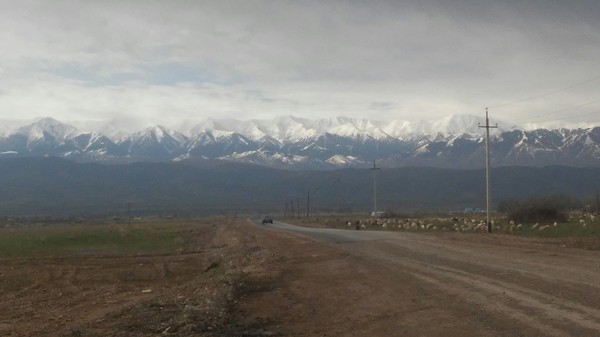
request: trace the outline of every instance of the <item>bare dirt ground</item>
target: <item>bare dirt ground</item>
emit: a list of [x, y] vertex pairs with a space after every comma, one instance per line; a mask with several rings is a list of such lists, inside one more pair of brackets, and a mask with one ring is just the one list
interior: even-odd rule
[[345, 233], [369, 238], [365, 240], [322, 240], [266, 229], [241, 220], [209, 225], [190, 226], [185, 249], [170, 255], [2, 258], [0, 264], [0, 335], [5, 336], [545, 336], [600, 336], [600, 255], [597, 251], [569, 248], [568, 242], [533, 240], [479, 235], [390, 233]]

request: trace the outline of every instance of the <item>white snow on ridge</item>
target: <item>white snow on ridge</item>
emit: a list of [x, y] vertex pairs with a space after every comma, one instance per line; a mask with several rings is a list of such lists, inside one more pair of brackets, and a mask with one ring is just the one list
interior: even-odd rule
[[59, 141], [63, 140], [77, 133], [77, 129], [69, 125], [60, 122], [51, 118], [43, 118], [34, 123], [18, 128], [15, 133], [22, 135], [27, 136], [29, 141], [35, 141], [44, 138], [44, 134], [47, 134]]
[[184, 144], [188, 139], [182, 134], [176, 131], [168, 129], [162, 126], [154, 126], [135, 133], [129, 137], [135, 142], [142, 142], [149, 141], [154, 138], [158, 143], [169, 142], [173, 141], [179, 144]]
[[210, 130], [210, 132], [214, 137], [214, 138], [218, 139], [231, 137], [231, 136], [236, 133], [231, 131], [226, 131], [214, 129], [215, 130]]
[[327, 163], [337, 166], [347, 166], [354, 165], [359, 163], [363, 163], [365, 162], [360, 160], [356, 157], [352, 156], [334, 155], [326, 160]]
[[287, 155], [275, 152], [260, 151], [251, 151], [240, 153], [235, 153], [224, 156], [218, 158], [224, 160], [236, 161], [250, 163], [258, 163], [262, 164], [267, 163], [271, 165], [277, 164], [278, 165], [291, 165], [300, 163], [304, 163], [310, 161], [310, 158], [306, 156], [292, 155]]
[[215, 130], [239, 133], [248, 138], [257, 141], [267, 136], [271, 137], [281, 142], [292, 142], [304, 139], [316, 137], [327, 133], [347, 137], [365, 136], [378, 139], [389, 135], [379, 127], [380, 123], [364, 119], [354, 119], [342, 117], [314, 120], [299, 118], [291, 116], [286, 116], [267, 120], [261, 120], [257, 119], [242, 121], [228, 119], [222, 120], [211, 119], [201, 123], [195, 127], [191, 129], [191, 133], [199, 133], [204, 130]]
[[[429, 121], [403, 121], [399, 120], [386, 122], [366, 119], [339, 117], [312, 120], [290, 116], [279, 117], [267, 120], [254, 119], [245, 121], [230, 119], [211, 119], [201, 123], [191, 129], [191, 133], [198, 133], [204, 130], [215, 130], [239, 133], [255, 141], [267, 136], [273, 137], [281, 142], [293, 142], [303, 139], [317, 137], [326, 134], [330, 134], [344, 137], [381, 139], [390, 137], [401, 139], [405, 139], [423, 136], [433, 136], [440, 135], [447, 136], [467, 134], [472, 135], [482, 135], [482, 129], [478, 126], [486, 123], [483, 117], [468, 115], [454, 115], [437, 120]], [[511, 124], [499, 121], [499, 129], [492, 129], [492, 134], [516, 128]], [[491, 120], [490, 123], [495, 124], [497, 120]]]
[[[483, 116], [465, 115], [453, 115], [436, 120], [408, 121], [401, 120], [383, 121], [344, 117], [323, 118], [315, 120], [290, 116], [284, 116], [271, 119], [261, 119], [239, 120], [230, 118], [216, 119], [208, 119], [193, 126], [192, 121], [183, 122], [176, 128], [168, 128], [161, 126], [150, 126], [135, 132], [128, 130], [134, 127], [132, 122], [113, 120], [105, 122], [75, 122], [75, 126], [57, 121], [51, 118], [43, 118], [19, 128], [17, 120], [0, 123], [0, 135], [8, 136], [15, 133], [27, 136], [31, 143], [50, 135], [58, 142], [86, 133], [100, 133], [118, 144], [127, 138], [133, 139], [141, 137], [143, 134], [152, 135], [160, 142], [167, 138], [172, 138], [178, 143], [183, 143], [191, 136], [195, 136], [207, 131], [216, 139], [230, 137], [233, 133], [237, 133], [253, 141], [259, 141], [270, 138], [282, 143], [290, 143], [305, 139], [309, 139], [328, 134], [364, 140], [369, 138], [380, 140], [391, 138], [406, 140], [418, 138], [437, 139], [446, 139], [459, 135], [482, 136], [484, 130], [478, 126], [485, 124]], [[525, 130], [542, 127], [537, 124], [528, 124], [524, 129], [507, 122], [491, 119], [492, 124], [498, 123], [499, 128], [490, 130], [495, 135], [503, 131], [518, 129]]]

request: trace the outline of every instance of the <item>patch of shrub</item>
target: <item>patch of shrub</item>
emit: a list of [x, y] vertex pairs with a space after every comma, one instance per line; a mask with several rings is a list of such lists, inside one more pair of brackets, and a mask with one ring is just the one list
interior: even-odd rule
[[528, 223], [535, 222], [539, 223], [560, 222], [566, 222], [566, 214], [560, 211], [556, 206], [550, 205], [530, 205], [532, 206], [527, 206], [516, 209], [508, 214], [509, 219], [518, 222], [523, 222]]
[[580, 202], [564, 195], [560, 195], [542, 198], [530, 198], [525, 200], [509, 199], [501, 202], [498, 206], [498, 211], [508, 214], [509, 219], [518, 222], [534, 222], [545, 223], [557, 221], [558, 222], [565, 222], [567, 218], [566, 213], [567, 211], [578, 207]]

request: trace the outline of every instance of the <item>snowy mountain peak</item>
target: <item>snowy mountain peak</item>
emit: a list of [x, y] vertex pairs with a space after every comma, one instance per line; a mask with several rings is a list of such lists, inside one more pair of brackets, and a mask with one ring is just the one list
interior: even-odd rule
[[22, 135], [28, 137], [28, 142], [32, 142], [47, 138], [48, 136], [52, 137], [56, 141], [61, 141], [77, 133], [77, 129], [69, 125], [60, 122], [52, 118], [47, 117], [39, 120], [34, 123], [21, 127], [16, 130], [16, 134]]
[[165, 141], [178, 143], [183, 144], [187, 141], [187, 137], [178, 131], [172, 130], [160, 125], [156, 125], [143, 130], [136, 133], [131, 136], [131, 138], [137, 141], [148, 139], [161, 143], [165, 142]]

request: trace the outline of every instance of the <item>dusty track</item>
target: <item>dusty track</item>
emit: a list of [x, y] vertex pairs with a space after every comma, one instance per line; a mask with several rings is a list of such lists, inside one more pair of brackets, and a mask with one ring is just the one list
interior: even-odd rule
[[32, 257], [0, 258], [0, 335], [7, 336], [450, 336], [600, 336], [600, 252], [562, 247], [559, 242], [525, 240], [494, 235], [428, 234], [300, 228], [281, 223], [265, 226], [246, 221], [230, 220], [205, 223], [190, 222], [181, 225], [182, 245], [176, 253], [152, 255]]
[[[289, 270], [281, 277], [278, 290], [269, 292], [257, 302], [271, 301], [275, 306], [288, 302], [289, 307], [279, 307], [274, 317], [278, 317], [278, 326], [271, 328], [285, 335], [360, 336], [370, 335], [389, 336], [600, 336], [600, 253], [514, 239], [482, 240], [481, 235], [424, 235], [403, 233], [340, 231], [294, 228], [281, 223], [269, 228], [254, 227], [274, 249], [287, 256], [284, 266]], [[310, 236], [301, 239], [289, 237], [278, 243], [271, 241], [272, 229]], [[295, 246], [293, 241], [304, 240], [302, 245]]]

